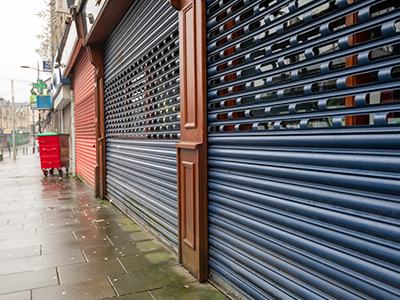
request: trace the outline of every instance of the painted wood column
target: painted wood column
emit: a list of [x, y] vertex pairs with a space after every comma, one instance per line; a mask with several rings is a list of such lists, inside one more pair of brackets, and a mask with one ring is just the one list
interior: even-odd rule
[[206, 84], [206, 68], [205, 1], [197, 0], [170, 0], [171, 5], [179, 11], [180, 51], [180, 88], [181, 110], [181, 141], [177, 143], [178, 193], [179, 239], [179, 258], [181, 263], [194, 275], [201, 281], [207, 280], [208, 276], [208, 219], [207, 196], [207, 127]]
[[105, 179], [106, 175], [105, 156], [106, 155], [105, 146], [105, 124], [104, 101], [104, 75], [103, 52], [103, 47], [102, 43], [92, 44], [86, 45], [91, 62], [95, 67], [95, 104], [96, 126], [96, 160], [97, 164], [95, 168], [95, 196], [101, 199], [105, 199], [106, 193], [106, 183]]

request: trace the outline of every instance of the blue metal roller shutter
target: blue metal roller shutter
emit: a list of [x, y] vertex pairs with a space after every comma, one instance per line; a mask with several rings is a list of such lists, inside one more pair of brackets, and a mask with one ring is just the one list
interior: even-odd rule
[[228, 284], [249, 299], [400, 299], [400, 160], [399, 156], [400, 142], [400, 3], [396, 1], [310, 1], [243, 0], [239, 1], [207, 1], [208, 100], [209, 234], [211, 280], [221, 285]]
[[178, 15], [166, 0], [156, 1], [135, 1], [117, 26], [104, 43], [105, 98], [106, 152], [106, 173], [107, 197], [115, 200], [131, 213], [133, 217], [153, 233], [159, 237], [176, 252], [178, 243], [176, 150], [174, 145], [180, 138], [179, 60]]

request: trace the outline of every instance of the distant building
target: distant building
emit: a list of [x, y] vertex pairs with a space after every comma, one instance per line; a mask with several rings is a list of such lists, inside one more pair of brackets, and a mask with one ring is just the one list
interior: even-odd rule
[[[16, 123], [15, 128], [18, 130], [30, 130], [30, 121], [32, 118], [31, 110], [28, 103], [15, 103], [15, 117]], [[2, 130], [12, 128], [12, 105], [10, 100], [5, 100], [4, 98], [0, 98], [0, 129]]]

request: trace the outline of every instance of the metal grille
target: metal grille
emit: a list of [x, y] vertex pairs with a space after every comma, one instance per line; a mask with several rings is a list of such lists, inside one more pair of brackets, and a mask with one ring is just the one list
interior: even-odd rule
[[400, 69], [400, 2], [392, 0], [378, 1], [310, 1], [243, 0], [239, 1], [208, 1], [207, 11], [209, 172], [210, 268], [212, 274], [227, 282], [250, 299], [399, 299], [400, 246], [399, 155], [400, 91], [399, 87]]
[[178, 16], [167, 1], [149, 1], [136, 1], [131, 7], [115, 30], [104, 43], [105, 89], [105, 111], [107, 166], [107, 194], [117, 199], [130, 209], [133, 213], [175, 247], [177, 247], [177, 205], [176, 152], [174, 145], [180, 138], [179, 60], [178, 23]]

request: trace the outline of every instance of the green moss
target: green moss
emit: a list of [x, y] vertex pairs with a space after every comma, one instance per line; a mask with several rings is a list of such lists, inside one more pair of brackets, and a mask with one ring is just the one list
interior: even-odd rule
[[151, 291], [150, 292], [155, 299], [172, 300], [182, 300], [186, 299], [197, 300], [227, 300], [228, 298], [212, 286], [210, 284], [192, 283], [180, 285], [173, 286]]

